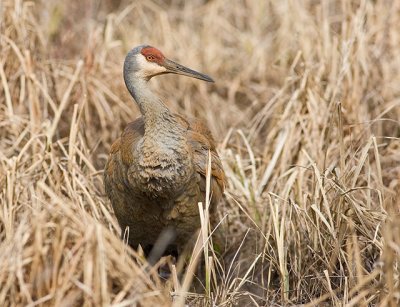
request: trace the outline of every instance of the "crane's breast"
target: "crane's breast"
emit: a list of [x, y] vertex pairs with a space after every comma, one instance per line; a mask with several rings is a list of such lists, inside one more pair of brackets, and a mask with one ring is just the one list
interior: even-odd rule
[[128, 179], [132, 189], [139, 191], [151, 198], [168, 198], [175, 197], [183, 192], [194, 172], [193, 159], [192, 154], [185, 140], [169, 139], [169, 136], [155, 138], [144, 138], [138, 142], [137, 146], [133, 150], [133, 163], [131, 163], [128, 173]]
[[[146, 197], [150, 199], [177, 197], [188, 189], [189, 181], [193, 181], [194, 175], [199, 174], [201, 179], [196, 182], [204, 193], [209, 158], [211, 158], [211, 187], [214, 200], [219, 199], [223, 192], [225, 183], [225, 176], [211, 133], [203, 123], [197, 120], [189, 120], [179, 115], [176, 115], [177, 122], [184, 131], [184, 135], [158, 135], [145, 140], [144, 122], [142, 116], [129, 124], [124, 131], [119, 140], [115, 142], [111, 150], [111, 155], [118, 155], [120, 163], [117, 173], [120, 178], [116, 181], [119, 185], [124, 184], [127, 191], [140, 197]], [[114, 163], [109, 163], [111, 168]]]

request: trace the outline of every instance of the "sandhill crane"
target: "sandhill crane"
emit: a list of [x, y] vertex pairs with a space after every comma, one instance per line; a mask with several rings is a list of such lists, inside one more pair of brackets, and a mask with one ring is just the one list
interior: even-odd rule
[[211, 216], [224, 191], [225, 177], [212, 135], [204, 123], [196, 119], [188, 119], [181, 115], [172, 113], [158, 96], [151, 91], [148, 81], [153, 77], [161, 74], [174, 73], [210, 82], [214, 81], [208, 76], [190, 69], [168, 59], [156, 48], [144, 44], [131, 50], [125, 58], [123, 73], [127, 88], [139, 107], [142, 116], [127, 125], [121, 136], [113, 143], [105, 170], [104, 181], [106, 193], [110, 200], [123, 233], [129, 227], [128, 244], [135, 249], [140, 244], [147, 256], [164, 229], [169, 229], [173, 236], [163, 254], [171, 254], [177, 256], [199, 228], [200, 224], [198, 202], [204, 202], [205, 198], [206, 174], [209, 152], [211, 153]]

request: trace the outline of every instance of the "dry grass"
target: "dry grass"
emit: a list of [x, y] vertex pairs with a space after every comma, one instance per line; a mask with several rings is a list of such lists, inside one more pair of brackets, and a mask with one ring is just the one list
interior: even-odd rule
[[[400, 240], [399, 192], [400, 188], [400, 1], [342, 0], [310, 1], [274, 0], [233, 2], [225, 0], [201, 1], [79, 1], [43, 1], [2, 0], [0, 8], [0, 306], [82, 306], [152, 306], [172, 304], [171, 294], [175, 297], [183, 293], [192, 305], [259, 305], [324, 304], [338, 306], [397, 306], [400, 298], [399, 270]], [[148, 273], [143, 258], [124, 246], [119, 237], [119, 228], [102, 187], [102, 172], [110, 145], [127, 123], [139, 114], [124, 86], [121, 67], [127, 49], [142, 43], [152, 44], [177, 61], [209, 74], [217, 80], [214, 86], [183, 77], [165, 76], [151, 82], [166, 98], [171, 108], [185, 114], [204, 118], [217, 138], [228, 179], [226, 200], [219, 210], [229, 249], [224, 258], [217, 258], [207, 244], [207, 211], [204, 211], [204, 231], [193, 255], [204, 255], [203, 278], [194, 279], [195, 265], [188, 265], [180, 280], [176, 274], [171, 282], [162, 284], [155, 273]], [[177, 298], [174, 305], [181, 305], [186, 300]]]

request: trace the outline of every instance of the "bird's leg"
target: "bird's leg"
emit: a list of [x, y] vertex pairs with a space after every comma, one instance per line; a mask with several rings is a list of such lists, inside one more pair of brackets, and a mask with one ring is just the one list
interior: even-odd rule
[[167, 227], [163, 229], [161, 233], [158, 237], [153, 247], [150, 252], [148, 257], [148, 261], [151, 266], [155, 265], [160, 258], [166, 254], [166, 251], [169, 255], [168, 250], [171, 244], [175, 239], [176, 235], [176, 231], [171, 227]]
[[154, 266], [161, 258], [169, 255], [171, 259], [165, 259], [166, 263], [161, 264], [158, 270], [159, 276], [163, 279], [167, 280], [171, 275], [170, 262], [175, 263], [178, 256], [177, 247], [170, 244], [176, 239], [176, 231], [171, 227], [165, 227], [157, 239], [149, 254], [148, 261], [151, 266]]

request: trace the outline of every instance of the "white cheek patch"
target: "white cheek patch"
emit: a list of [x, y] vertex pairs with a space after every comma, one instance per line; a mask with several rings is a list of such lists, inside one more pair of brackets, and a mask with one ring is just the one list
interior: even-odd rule
[[157, 64], [152, 62], [148, 62], [142, 54], [139, 54], [137, 58], [137, 62], [140, 69], [138, 73], [139, 74], [146, 78], [162, 73], [166, 71], [166, 68]]

